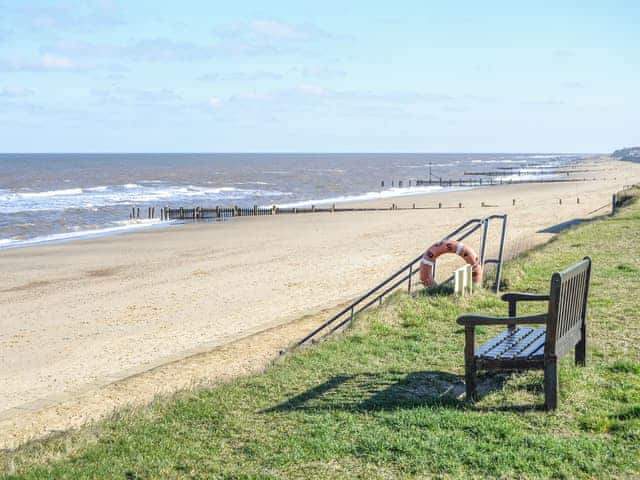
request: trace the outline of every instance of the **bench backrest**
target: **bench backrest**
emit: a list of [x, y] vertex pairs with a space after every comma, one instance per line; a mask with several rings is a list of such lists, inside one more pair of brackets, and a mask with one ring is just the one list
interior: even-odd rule
[[551, 280], [551, 286], [546, 337], [545, 348], [545, 356], [553, 356], [562, 357], [578, 343], [585, 332], [585, 327], [588, 291], [591, 271], [591, 260], [588, 256], [585, 259], [561, 272], [554, 273]]

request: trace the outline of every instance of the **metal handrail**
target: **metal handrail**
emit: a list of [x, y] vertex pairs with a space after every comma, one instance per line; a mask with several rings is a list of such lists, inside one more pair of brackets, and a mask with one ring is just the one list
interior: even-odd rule
[[[330, 335], [352, 320], [358, 314], [377, 302], [381, 302], [384, 297], [408, 280], [408, 291], [411, 292], [411, 279], [419, 272], [419, 268], [415, 268], [415, 264], [422, 260], [423, 254], [420, 254], [346, 307], [317, 327], [303, 338], [294, 344], [293, 348], [299, 347], [311, 340], [330, 326], [332, 327], [325, 335]], [[481, 263], [497, 263], [496, 290], [499, 289], [500, 277], [506, 230], [506, 224], [507, 214], [503, 215], [492, 215], [481, 218], [476, 218], [469, 220], [445, 236], [440, 240], [445, 240], [460, 235], [456, 240], [462, 241], [484, 226], [481, 248]], [[503, 220], [501, 241], [498, 259], [485, 259], [484, 256], [487, 238], [488, 223], [495, 218]], [[444, 283], [451, 281], [454, 277], [449, 277]], [[361, 305], [366, 299], [370, 299], [366, 304]]]

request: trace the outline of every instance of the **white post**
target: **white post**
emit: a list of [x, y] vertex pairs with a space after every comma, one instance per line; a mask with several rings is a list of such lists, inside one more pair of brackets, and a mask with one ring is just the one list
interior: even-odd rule
[[461, 295], [463, 294], [465, 289], [464, 282], [464, 270], [465, 269], [461, 268], [454, 271], [454, 293], [457, 295]]

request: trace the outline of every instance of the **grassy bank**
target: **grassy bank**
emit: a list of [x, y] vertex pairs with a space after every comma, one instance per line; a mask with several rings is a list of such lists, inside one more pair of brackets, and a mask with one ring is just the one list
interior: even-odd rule
[[[560, 235], [552, 242], [507, 264], [505, 277], [511, 290], [548, 291], [550, 273], [591, 254], [594, 264], [589, 316], [589, 343], [587, 368], [574, 367], [568, 356], [560, 369], [560, 409], [551, 415], [539, 409], [543, 401], [541, 372], [481, 377], [482, 399], [474, 406], [463, 403], [463, 333], [455, 323], [456, 316], [466, 311], [505, 314], [506, 306], [489, 292], [465, 298], [396, 295], [385, 306], [361, 317], [347, 335], [286, 357], [266, 372], [209, 390], [186, 392], [143, 409], [121, 412], [110, 420], [58, 438], [29, 445], [0, 459], [6, 478], [262, 478], [523, 477], [596, 478], [640, 476], [640, 306], [636, 300], [640, 285], [640, 250], [634, 246], [640, 235], [640, 203], [632, 203], [612, 218], [582, 224]], [[485, 328], [480, 337], [495, 334], [495, 329]]]

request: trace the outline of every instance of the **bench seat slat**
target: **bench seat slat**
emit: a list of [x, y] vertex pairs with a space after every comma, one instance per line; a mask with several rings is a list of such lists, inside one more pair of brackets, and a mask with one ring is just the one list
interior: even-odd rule
[[540, 357], [544, 355], [544, 347], [546, 339], [546, 328], [536, 328], [530, 336], [531, 340], [532, 340], [530, 344], [523, 349], [518, 352], [517, 357], [520, 358], [529, 358]]
[[476, 356], [479, 357], [484, 355], [498, 345], [504, 341], [507, 336], [512, 332], [509, 329], [505, 330], [495, 337], [489, 340], [480, 346], [476, 352]]
[[497, 336], [484, 343], [478, 350], [475, 356], [480, 359], [494, 360], [503, 359], [507, 360], [516, 359], [524, 359], [535, 358], [543, 356], [546, 337], [546, 328], [519, 327], [514, 329], [507, 329]]
[[482, 358], [494, 359], [501, 358], [503, 353], [519, 343], [521, 339], [530, 334], [533, 329], [530, 327], [521, 327], [509, 330], [509, 329], [502, 333], [501, 341], [493, 344], [491, 339], [487, 343], [480, 347], [476, 356]]

